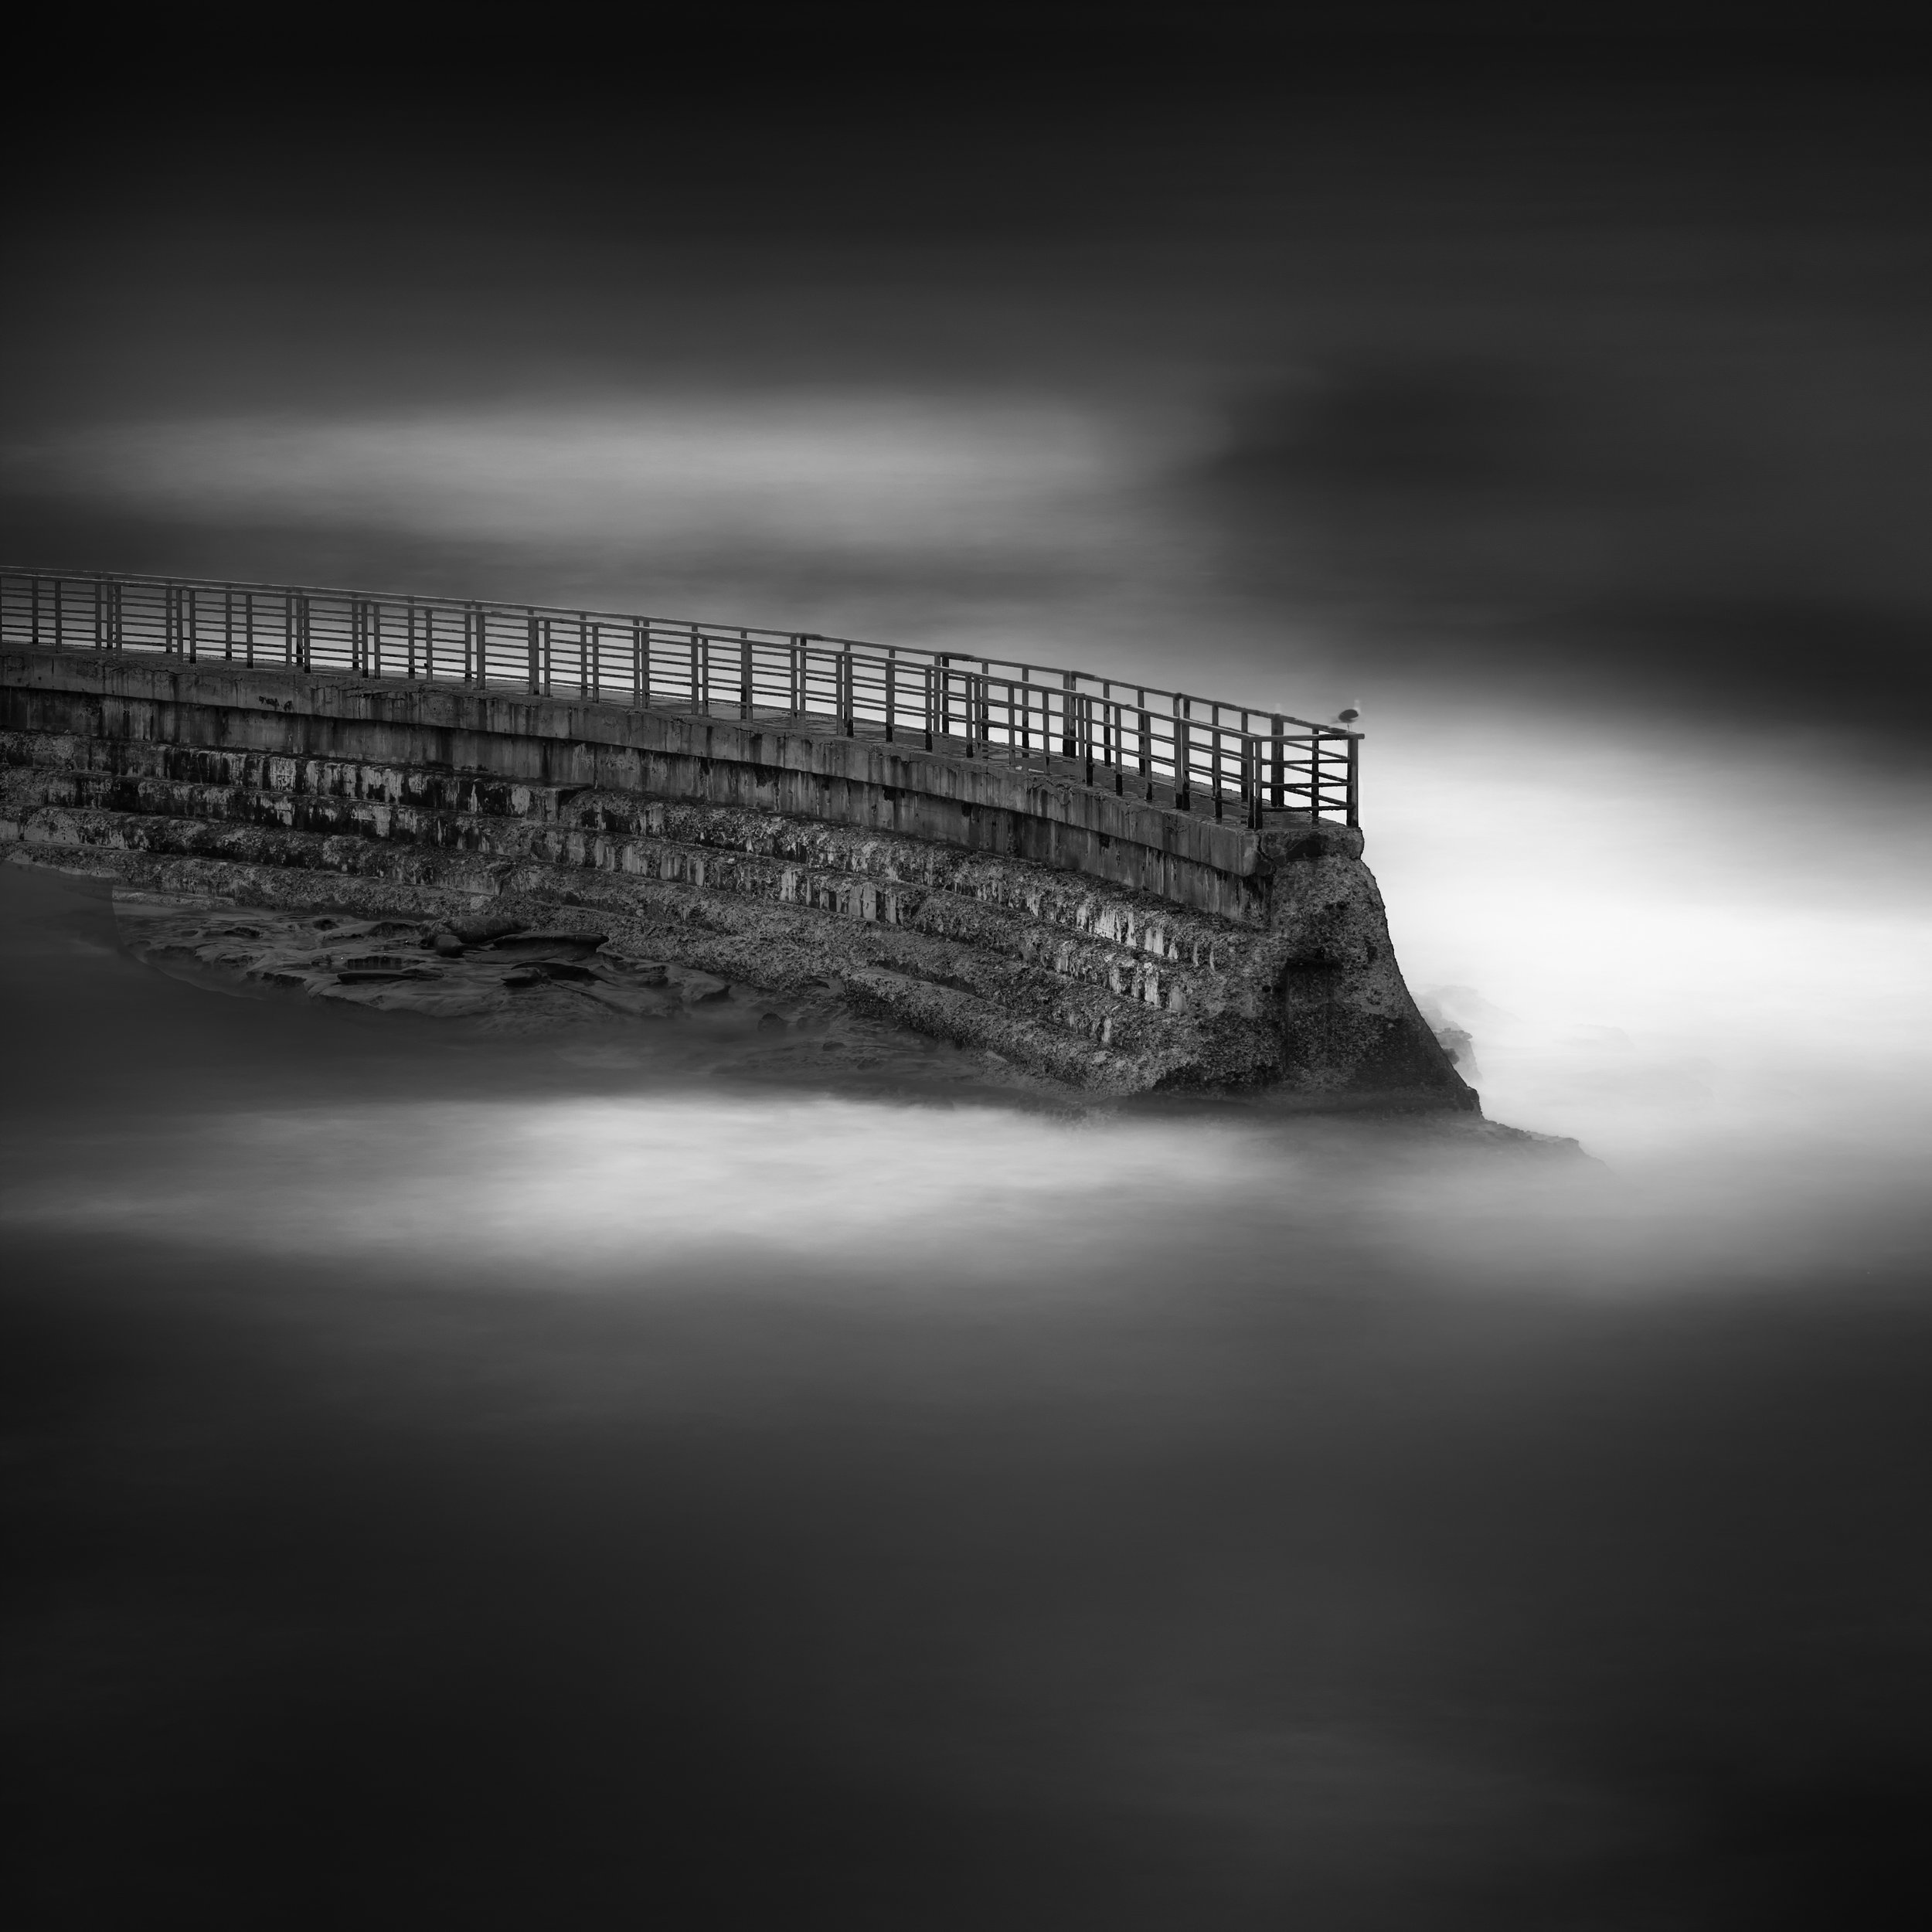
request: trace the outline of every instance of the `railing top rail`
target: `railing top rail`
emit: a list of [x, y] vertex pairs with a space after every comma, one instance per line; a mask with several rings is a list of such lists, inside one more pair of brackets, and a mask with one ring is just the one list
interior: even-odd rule
[[[519, 618], [557, 617], [665, 629], [740, 641], [819, 644], [882, 659], [925, 658], [937, 665], [979, 665], [1053, 679], [1073, 679], [1131, 689], [1148, 699], [1239, 713], [1341, 740], [1362, 736], [1342, 724], [1318, 723], [1274, 708], [1153, 685], [1137, 678], [1047, 664], [961, 648], [883, 645], [822, 633], [611, 611], [590, 607], [560, 606], [420, 592], [383, 591], [331, 585], [209, 578], [169, 573], [120, 572], [0, 564], [0, 577], [263, 594], [485, 612]], [[1240, 735], [1266, 738], [1268, 732], [1243, 732]], [[1206, 730], [1210, 720], [1196, 718], [1193, 723]]]

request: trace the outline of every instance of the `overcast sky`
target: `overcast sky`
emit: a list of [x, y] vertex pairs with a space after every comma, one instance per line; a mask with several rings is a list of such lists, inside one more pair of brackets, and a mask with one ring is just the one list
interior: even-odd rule
[[577, 600], [888, 638], [979, 640], [1051, 662], [1095, 655], [1303, 711], [1400, 688], [1665, 713], [1723, 729], [1818, 718], [1881, 740], [1917, 731], [1932, 582], [1922, 531], [1932, 463], [1932, 174], [1923, 78], [1899, 49], [1771, 36], [1505, 37], [1397, 32], [1413, 6], [1354, 40], [1280, 35], [776, 33], [754, 8], [724, 38], [645, 39], [639, 53], [485, 26], [463, 40], [332, 66], [321, 39], [292, 66], [127, 69], [15, 133], [0, 476], [7, 553], [33, 560]]

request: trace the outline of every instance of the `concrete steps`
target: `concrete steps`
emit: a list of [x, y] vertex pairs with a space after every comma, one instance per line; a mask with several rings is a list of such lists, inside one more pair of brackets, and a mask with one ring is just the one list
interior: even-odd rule
[[[467, 816], [501, 817], [762, 854], [820, 869], [852, 872], [903, 885], [918, 885], [1010, 910], [1158, 959], [1225, 973], [1242, 971], [1250, 946], [1266, 940], [1264, 930], [1039, 866], [921, 840], [730, 806], [658, 798], [590, 786], [546, 787], [413, 768], [51, 733], [0, 732], [0, 764], [71, 774], [73, 792], [46, 801], [167, 813], [175, 809], [166, 791], [94, 790], [80, 782], [107, 777], [274, 793], [298, 799], [351, 801]], [[318, 815], [313, 829], [333, 822]]]
[[[772, 900], [900, 929], [1032, 968], [1022, 987], [999, 986], [999, 995], [1052, 1005], [1051, 977], [1170, 1015], [1257, 1016], [1253, 964], [1268, 939], [1193, 915], [1163, 918], [1158, 910], [1068, 886], [1024, 863], [930, 853], [912, 840], [825, 836], [829, 829], [774, 816], [664, 804], [630, 795], [477, 785], [453, 777], [404, 787], [390, 775], [338, 764], [325, 774], [273, 770], [276, 762], [140, 746], [138, 764], [289, 781], [271, 787], [56, 764], [67, 746], [15, 734], [0, 750], [15, 761], [0, 775], [0, 799], [18, 823], [48, 811], [71, 815], [68, 822], [46, 819], [39, 835], [63, 842], [115, 843], [114, 820], [140, 819], [143, 846], [185, 852], [208, 845], [183, 825], [231, 825], [618, 872]], [[342, 869], [342, 858], [282, 840], [270, 862]], [[1143, 1032], [1135, 1014], [1099, 1015], [1105, 1038]], [[957, 984], [990, 975], [955, 959], [944, 976]], [[423, 805], [388, 802], [406, 788], [434, 802]], [[1080, 1031], [1091, 1032], [1097, 1017], [1083, 1012]]]
[[[1263, 1078], [1270, 1071], [1247, 976], [1167, 962], [1007, 906], [865, 874], [811, 867], [762, 852], [587, 829], [586, 824], [664, 822], [650, 801], [602, 795], [505, 797], [505, 815], [379, 802], [367, 773], [339, 769], [332, 794], [71, 767], [53, 762], [60, 747], [14, 742], [0, 784], [0, 835], [72, 853], [144, 859], [155, 876], [168, 861], [218, 868], [253, 903], [289, 903], [295, 875], [307, 875], [303, 903], [333, 903], [347, 880], [395, 893], [361, 893], [357, 908], [406, 914], [510, 896], [624, 916], [642, 949], [759, 985], [835, 977], [872, 1010], [961, 1043], [988, 1046], [1084, 1086], [1179, 1084], [1206, 1076]], [[814, 849], [805, 828], [767, 825], [767, 845]], [[838, 930], [799, 944], [800, 914]], [[787, 965], [774, 947], [782, 936], [795, 957]], [[206, 772], [209, 753], [196, 752], [185, 764]], [[428, 795], [451, 798], [454, 780]]]

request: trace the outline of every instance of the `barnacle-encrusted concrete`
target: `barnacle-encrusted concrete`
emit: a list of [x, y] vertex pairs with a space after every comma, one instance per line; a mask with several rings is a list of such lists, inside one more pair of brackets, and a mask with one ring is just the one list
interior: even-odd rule
[[675, 962], [778, 992], [831, 980], [862, 1006], [1063, 1080], [1103, 1090], [1269, 1083], [1325, 1104], [1475, 1106], [1403, 985], [1357, 830], [1300, 821], [1265, 831], [1145, 804], [1020, 766], [831, 734], [813, 721], [739, 720], [166, 658], [13, 649], [4, 656], [0, 836], [154, 889], [219, 894], [243, 903], [422, 919], [461, 917], [485, 904], [536, 923], [604, 932], [617, 952]]

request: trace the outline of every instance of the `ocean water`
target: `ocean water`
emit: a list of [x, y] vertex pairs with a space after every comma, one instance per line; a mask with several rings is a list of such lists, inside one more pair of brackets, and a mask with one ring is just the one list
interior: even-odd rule
[[733, 1034], [615, 1026], [518, 1039], [182, 984], [124, 954], [111, 901], [54, 875], [0, 869], [9, 1036], [5, 1185], [9, 1753], [28, 1923], [794, 1923], [874, 1925], [1791, 1926], [1856, 1917], [1919, 1870], [1928, 1736], [1925, 1213], [1904, 1113], [1848, 1146], [1838, 1131], [1745, 1134], [1707, 1094], [1702, 1131], [1634, 1134], [1628, 1083], [1609, 1107], [1626, 1144], [1610, 1161], [1425, 1123], [1284, 1117], [1258, 1104], [1049, 1107], [884, 1034], [852, 1038], [823, 1076], [773, 1079]]

